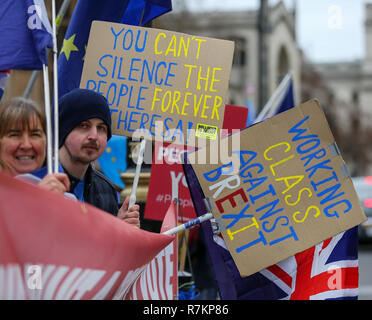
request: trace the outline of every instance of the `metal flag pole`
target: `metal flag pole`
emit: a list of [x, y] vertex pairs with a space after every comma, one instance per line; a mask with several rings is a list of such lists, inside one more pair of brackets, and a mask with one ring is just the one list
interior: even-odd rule
[[43, 65], [43, 69], [44, 89], [45, 111], [46, 122], [46, 126], [47, 132], [46, 131], [47, 141], [47, 170], [48, 174], [53, 172], [52, 169], [52, 138], [51, 140], [52, 135], [51, 120], [50, 99], [49, 87], [48, 66], [44, 64]]
[[53, 172], [58, 173], [58, 165], [59, 161], [58, 157], [59, 143], [59, 124], [58, 117], [59, 119], [58, 104], [58, 84], [57, 55], [57, 50], [56, 27], [56, 19], [55, 0], [52, 0], [52, 17], [53, 39], [53, 68], [54, 100], [54, 153], [53, 151], [54, 168]]
[[207, 209], [207, 213], [204, 214], [196, 218], [178, 226], [174, 228], [168, 230], [162, 233], [162, 234], [171, 235], [175, 234], [184, 230], [187, 229], [191, 228], [198, 224], [200, 224], [206, 221], [211, 221], [212, 231], [213, 229], [214, 234], [217, 234], [225, 230], [225, 227], [221, 221], [221, 219], [215, 219], [212, 213], [211, 214], [212, 209], [211, 205], [208, 199], [204, 198], [203, 200], [205, 205]]
[[[213, 219], [213, 214], [209, 212], [207, 212], [207, 213], [180, 225], [166, 231], [161, 234], [170, 235], [172, 235], [182, 231], [193, 227], [206, 221]], [[172, 180], [172, 202], [175, 201], [177, 213], [180, 208], [179, 206], [180, 204], [178, 196], [179, 194], [179, 189], [178, 182], [176, 185]], [[182, 221], [183, 223], [183, 218], [181, 214]]]
[[25, 98], [29, 98], [29, 96], [38, 77], [40, 72], [39, 70], [34, 70], [31, 75], [26, 87], [25, 92], [24, 90], [23, 97]]
[[213, 218], [213, 214], [211, 213], [207, 213], [205, 214], [187, 222], [174, 228], [168, 230], [162, 233], [163, 234], [168, 235], [172, 235], [177, 233], [186, 229], [188, 229], [196, 225], [209, 220]]
[[129, 204], [128, 208], [130, 208], [135, 204], [136, 200], [136, 194], [138, 183], [139, 177], [141, 170], [146, 143], [146, 140], [144, 139], [141, 141], [140, 148], [137, 160], [136, 170], [134, 179], [131, 193], [130, 197]]

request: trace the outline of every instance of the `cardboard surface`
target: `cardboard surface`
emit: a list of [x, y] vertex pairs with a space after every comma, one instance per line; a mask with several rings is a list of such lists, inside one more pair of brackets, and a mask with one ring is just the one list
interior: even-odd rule
[[139, 129], [136, 136], [142, 135], [147, 139], [156, 139], [161, 141], [193, 146], [197, 145], [197, 139], [217, 139], [223, 122], [225, 102], [232, 62], [234, 42], [196, 36], [162, 30], [100, 21], [93, 21], [88, 42], [80, 86], [100, 93], [106, 97], [111, 109], [113, 134], [131, 136]]
[[[334, 138], [330, 130], [323, 111], [317, 101], [313, 100], [241, 131], [240, 136], [240, 148], [232, 144], [233, 135], [226, 138], [231, 146], [231, 159], [225, 163], [209, 164], [198, 163], [198, 157], [202, 150], [189, 155], [205, 196], [211, 200], [214, 217], [221, 218], [226, 228], [223, 237], [242, 277], [248, 276], [325, 240], [366, 220], [352, 182], [345, 169], [345, 164], [334, 143]], [[207, 146], [207, 154], [219, 152]]]

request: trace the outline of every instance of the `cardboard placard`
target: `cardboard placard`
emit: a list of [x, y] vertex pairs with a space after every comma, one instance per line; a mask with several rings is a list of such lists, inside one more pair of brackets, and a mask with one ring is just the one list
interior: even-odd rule
[[[231, 161], [226, 163], [208, 164], [198, 163], [198, 155], [202, 150], [189, 155], [191, 162], [204, 193], [211, 201], [215, 218], [221, 218], [226, 227], [223, 237], [242, 277], [250, 275], [291, 256], [363, 222], [366, 218], [343, 160], [336, 145], [323, 111], [317, 101], [313, 100], [246, 129], [240, 131], [240, 148], [234, 148], [232, 142], [228, 141], [231, 146]], [[207, 148], [207, 154], [216, 152]], [[233, 140], [234, 134], [225, 139]]]
[[217, 139], [223, 121], [225, 102], [232, 62], [234, 43], [230, 41], [195, 36], [164, 30], [98, 21], [93, 21], [90, 33], [80, 86], [98, 92], [106, 97], [110, 106], [112, 118], [112, 133], [119, 135], [143, 137], [148, 139], [193, 146], [197, 145], [196, 139]]

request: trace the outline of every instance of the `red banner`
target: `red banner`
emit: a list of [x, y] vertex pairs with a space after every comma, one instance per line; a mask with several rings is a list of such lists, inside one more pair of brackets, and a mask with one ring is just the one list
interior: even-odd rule
[[[133, 285], [131, 292], [127, 295], [126, 299], [135, 300], [174, 300], [178, 295], [178, 282], [177, 273], [178, 269], [177, 256], [177, 238], [164, 249], [147, 265], [145, 270]], [[165, 216], [162, 227], [161, 232], [163, 232], [177, 225], [177, 217], [175, 213], [175, 207], [174, 202], [172, 202]]]
[[152, 233], [138, 229], [88, 204], [68, 199], [59, 194], [43, 190], [37, 187], [10, 177], [0, 173], [0, 299], [125, 299], [132, 285], [145, 269], [148, 263], [173, 241], [175, 237]]
[[149, 187], [144, 216], [147, 219], [163, 221], [164, 215], [172, 200], [172, 185], [178, 186], [178, 196], [180, 203], [180, 209], [179, 220], [183, 219], [185, 221], [196, 218], [196, 214], [193, 205], [182, 166], [182, 159], [184, 151], [184, 146], [176, 145], [172, 144], [155, 142], [155, 150], [154, 150]]

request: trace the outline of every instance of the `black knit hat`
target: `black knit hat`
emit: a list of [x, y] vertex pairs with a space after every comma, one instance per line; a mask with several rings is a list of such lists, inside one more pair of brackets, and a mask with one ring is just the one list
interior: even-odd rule
[[102, 120], [106, 123], [108, 129], [107, 134], [107, 140], [111, 139], [111, 117], [110, 112], [106, 98], [102, 96], [102, 95], [90, 90], [77, 88], [62, 96], [59, 103], [59, 148], [61, 148], [68, 134], [78, 125], [82, 122], [94, 118], [98, 118]]

